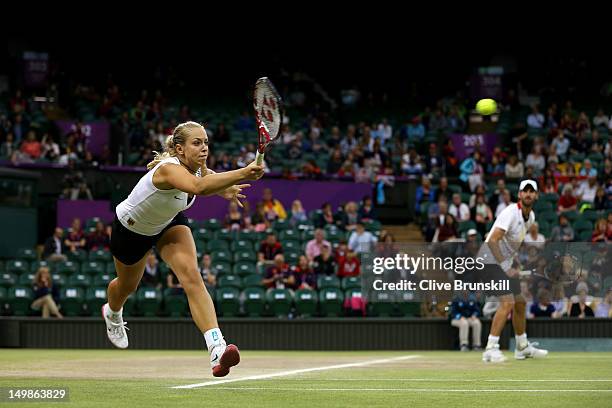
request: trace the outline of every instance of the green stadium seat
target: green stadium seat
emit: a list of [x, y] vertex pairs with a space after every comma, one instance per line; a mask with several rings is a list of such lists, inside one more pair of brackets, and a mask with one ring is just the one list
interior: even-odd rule
[[98, 217], [94, 217], [86, 220], [84, 224], [84, 228], [87, 229], [91, 228], [95, 228], [97, 223], [101, 221], [103, 221]]
[[30, 272], [35, 273], [37, 272], [40, 267], [45, 267], [49, 268], [50, 271], [52, 271], [56, 268], [50, 263], [46, 261], [34, 261], [30, 263]]
[[229, 251], [229, 245], [228, 241], [222, 240], [215, 240], [208, 242], [207, 247], [208, 245], [208, 251], [212, 253], [216, 252], [217, 251]]
[[578, 218], [579, 214], [578, 212], [574, 211], [569, 211], [562, 213], [566, 216], [570, 223], [572, 223]]
[[31, 262], [35, 261], [37, 258], [37, 254], [35, 250], [30, 248], [21, 248], [17, 250], [16, 258], [24, 261]]
[[539, 201], [543, 200], [548, 202], [552, 204], [555, 209], [556, 207], [560, 197], [557, 193], [543, 193], [545, 194], [541, 194]]
[[302, 254], [302, 252], [301, 251], [291, 250], [287, 250], [283, 253], [285, 260], [285, 262], [289, 264], [290, 265], [296, 265], [298, 262], [299, 258]]
[[551, 211], [550, 212], [546, 212], [539, 214], [538, 213], [536, 217], [536, 221], [538, 221], [543, 220], [547, 222], [552, 226], [557, 225], [558, 223], [558, 217], [556, 213]]
[[346, 290], [355, 289], [361, 289], [361, 278], [359, 277], [346, 277], [342, 279], [341, 284], [341, 288], [346, 291]]
[[229, 274], [233, 273], [232, 272], [232, 268], [230, 263], [228, 262], [217, 262], [213, 263], [213, 268], [219, 276]]
[[543, 200], [538, 200], [534, 205], [533, 209], [537, 212], [554, 211], [554, 206], [551, 202]]
[[420, 302], [416, 301], [415, 297], [413, 292], [402, 292], [401, 297], [396, 303], [397, 308], [398, 312], [401, 316], [412, 317], [418, 316], [420, 313]]
[[115, 278], [111, 275], [109, 274], [104, 274], [100, 275], [97, 275], [93, 277], [92, 283], [94, 287], [103, 287], [101, 286], [107, 287], [110, 282], [110, 281]]
[[310, 230], [305, 230], [302, 232], [302, 236], [301, 238], [302, 242], [307, 242], [313, 239], [314, 239], [314, 229], [308, 229]]
[[293, 297], [291, 291], [287, 289], [269, 289], [266, 294], [266, 299], [269, 309], [275, 316], [280, 317], [287, 316], [291, 312], [291, 308], [293, 303]]
[[164, 295], [164, 309], [165, 313], [172, 317], [178, 317], [185, 316], [188, 311], [188, 301], [186, 295], [183, 293], [177, 293], [171, 288], [166, 288], [163, 293]]
[[317, 278], [317, 288], [320, 290], [328, 288], [340, 289], [340, 281], [337, 276], [332, 275], [326, 276], [328, 275], [322, 275]]
[[89, 258], [88, 256], [89, 261], [95, 261], [105, 263], [113, 260], [111, 253], [109, 251], [101, 250], [97, 250], [95, 251], [91, 251], [89, 254]]
[[66, 262], [61, 262], [56, 265], [56, 272], [59, 273], [69, 275], [77, 273], [80, 271], [80, 263], [72, 261], [64, 261]]
[[298, 230], [294, 229], [286, 229], [279, 232], [279, 239], [283, 245], [284, 247], [285, 242], [289, 240], [298, 241], [299, 241], [300, 237], [300, 233]]
[[252, 241], [248, 240], [240, 239], [241, 240], [236, 239], [230, 243], [230, 250], [234, 252], [241, 251], [253, 251], [255, 250]]
[[232, 240], [234, 235], [232, 230], [226, 229], [219, 229], [221, 230], [217, 230], [214, 234], [214, 239], [217, 240], [221, 240], [230, 241]]
[[452, 193], [460, 193], [462, 192], [462, 188], [460, 185], [456, 184], [449, 184], [448, 187], [451, 192], [452, 190]]
[[196, 220], [191, 218], [187, 218], [187, 224], [192, 231], [196, 230], [200, 228], [201, 224], [200, 222]]
[[469, 220], [469, 221], [458, 222], [458, 233], [461, 234], [466, 232], [470, 229], [476, 229], [476, 223], [473, 221]]
[[593, 224], [598, 220], [607, 216], [604, 212], [600, 211], [590, 210], [586, 210], [582, 215], [582, 219], [584, 219], [592, 222]]
[[213, 263], [217, 263], [222, 262], [232, 263], [232, 258], [231, 254], [228, 249], [218, 249], [213, 252], [211, 257]]
[[17, 283], [17, 279], [18, 279], [17, 275], [7, 272], [4, 272], [0, 273], [0, 287], [9, 288], [15, 286]]
[[7, 291], [5, 287], [0, 286], [0, 313], [1, 315], [4, 311], [5, 307], [5, 303], [7, 300]]
[[202, 226], [205, 228], [209, 230], [214, 231], [218, 230], [222, 228], [222, 223], [218, 220], [214, 218], [202, 222]]
[[81, 266], [81, 273], [91, 275], [103, 275], [106, 271], [106, 263], [99, 261], [85, 261]]
[[6, 272], [18, 275], [29, 272], [29, 262], [18, 259], [14, 259], [9, 261], [5, 264], [5, 270]]
[[239, 313], [240, 305], [239, 301], [240, 295], [239, 290], [234, 287], [226, 287], [217, 289], [215, 297], [218, 305], [219, 305], [219, 311], [224, 317], [228, 317], [237, 316]]
[[261, 288], [262, 286], [262, 276], [258, 274], [254, 273], [250, 273], [252, 274], [245, 275], [242, 279], [242, 285], [244, 288], [248, 288], [252, 287]]
[[242, 261], [235, 264], [234, 265], [233, 270], [233, 274], [239, 276], [244, 276], [252, 274], [256, 272], [256, 266], [255, 262]]
[[193, 231], [194, 240], [207, 241], [212, 240], [212, 233], [205, 228], [201, 227]]
[[313, 290], [307, 289], [300, 289], [295, 292], [295, 304], [296, 314], [303, 317], [308, 317], [316, 315], [318, 302], [317, 297], [317, 292]]
[[576, 232], [587, 230], [592, 231], [593, 229], [593, 224], [591, 221], [583, 219], [578, 219], [573, 223], [573, 227]]
[[35, 274], [29, 272], [19, 275], [18, 280], [18, 285], [28, 286], [29, 285], [31, 286], [33, 283], [33, 279], [34, 281]]
[[61, 288], [65, 286], [67, 282], [67, 277], [68, 276], [54, 272], [51, 275], [51, 277], [53, 284]]
[[257, 262], [257, 255], [254, 251], [250, 250], [240, 250], [234, 254], [234, 261], [237, 262], [250, 262], [254, 263]]
[[300, 251], [301, 249], [301, 244], [299, 240], [281, 240], [282, 245], [284, 250]]
[[375, 220], [369, 220], [371, 221], [366, 221], [364, 224], [366, 230], [372, 232], [378, 232], [381, 230], [382, 226], [382, 225], [379, 221]]
[[371, 295], [371, 299], [367, 306], [369, 316], [382, 317], [388, 317], [392, 316], [395, 312], [395, 303], [392, 301], [394, 300], [392, 296], [389, 292], [379, 291], [373, 291]]
[[81, 263], [86, 261], [87, 259], [87, 252], [83, 250], [78, 250], [74, 252], [70, 251], [67, 251], [66, 255], [67, 255], [68, 260]]
[[85, 296], [85, 302], [87, 311], [87, 315], [92, 316], [97, 316], [101, 311], [102, 306], [107, 302], [107, 286], [99, 286], [95, 287], [86, 289]]
[[201, 240], [194, 240], [197, 253], [198, 252], [200, 252], [205, 253], [207, 249], [207, 245], [205, 241]]
[[31, 288], [27, 286], [14, 286], [7, 289], [7, 300], [10, 309], [13, 314], [17, 316], [28, 316], [31, 312], [30, 306], [33, 300], [33, 292]]
[[232, 287], [234, 288], [241, 289], [242, 285], [242, 280], [239, 276], [235, 275], [231, 274], [233, 275], [226, 275], [220, 276], [217, 282], [217, 286], [220, 288]]
[[273, 224], [273, 229], [277, 231], [281, 231], [286, 230], [292, 228], [292, 226], [288, 221], [287, 219], [277, 219]]
[[67, 285], [76, 287], [85, 288], [89, 287], [91, 284], [91, 277], [88, 275], [82, 273], [78, 273], [76, 274], [70, 275], [68, 278]]
[[250, 317], [258, 317], [264, 315], [265, 309], [265, 292], [263, 288], [259, 287], [254, 287], [252, 286], [247, 288], [243, 292], [244, 304], [243, 304], [246, 315]]
[[592, 238], [592, 230], [582, 230], [576, 233], [577, 239], [577, 241], [582, 242], [591, 242]]
[[345, 237], [345, 232], [337, 228], [326, 228], [326, 239], [332, 243], [337, 243]]
[[319, 300], [320, 312], [322, 316], [339, 316], [342, 314], [344, 297], [341, 289], [328, 287], [319, 291]]
[[138, 311], [146, 317], [155, 317], [160, 310], [162, 299], [162, 292], [158, 289], [146, 287], [142, 287], [136, 292], [136, 297], [137, 307]]
[[239, 240], [245, 240], [253, 242], [257, 240], [257, 236], [255, 232], [254, 231], [246, 230], [240, 230], [236, 235], [236, 239]]
[[61, 311], [63, 315], [68, 316], [81, 316], [83, 313], [83, 306], [85, 302], [84, 291], [83, 287], [68, 286], [61, 290], [61, 295], [60, 299]]

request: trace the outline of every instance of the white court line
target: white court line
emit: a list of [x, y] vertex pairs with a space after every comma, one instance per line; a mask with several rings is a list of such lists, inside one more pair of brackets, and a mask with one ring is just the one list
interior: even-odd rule
[[194, 384], [170, 387], [176, 389], [188, 389], [216, 385], [243, 381], [258, 380], [279, 377], [287, 376], [311, 372], [346, 368], [361, 367], [376, 364], [382, 364], [418, 358], [418, 355], [412, 355], [410, 356], [402, 356], [393, 358], [367, 361], [356, 363], [351, 363], [328, 366], [317, 367], [280, 372], [268, 374], [249, 376], [240, 378], [224, 380], [210, 381]]
[[275, 391], [304, 391], [308, 392], [331, 391], [342, 392], [346, 391], [355, 392], [374, 392], [387, 391], [410, 392], [443, 392], [466, 393], [477, 393], [486, 392], [490, 393], [505, 392], [509, 392], [513, 393], [517, 392], [548, 393], [580, 393], [584, 392], [595, 393], [612, 393], [612, 389], [603, 390], [601, 389], [514, 389], [450, 389], [428, 388], [300, 388], [270, 387], [219, 387], [214, 390], [227, 390], [262, 391], [266, 390]]
[[[323, 378], [319, 379], [313, 378], [303, 378], [299, 381], [305, 380], [312, 381], [391, 381], [404, 381], [427, 382], [522, 382], [526, 383], [533, 382], [607, 382], [612, 382], [612, 379], [473, 379], [431, 378], [359, 378], [361, 379], [353, 378]], [[289, 381], [296, 381], [296, 379], [283, 379]]]

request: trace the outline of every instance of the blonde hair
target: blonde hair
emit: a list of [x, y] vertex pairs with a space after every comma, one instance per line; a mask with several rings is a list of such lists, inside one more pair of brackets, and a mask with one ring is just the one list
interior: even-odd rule
[[168, 158], [177, 156], [176, 145], [184, 145], [189, 135], [188, 131], [195, 128], [204, 128], [200, 123], [189, 121], [180, 124], [174, 128], [173, 134], [168, 136], [165, 141], [163, 152], [152, 151], [155, 153], [154, 160], [147, 164], [147, 170], [150, 170], [163, 160]]

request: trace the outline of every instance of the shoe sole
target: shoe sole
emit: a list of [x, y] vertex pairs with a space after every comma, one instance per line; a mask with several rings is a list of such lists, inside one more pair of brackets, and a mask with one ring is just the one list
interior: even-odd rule
[[212, 369], [214, 377], [223, 377], [229, 374], [230, 368], [239, 364], [240, 360], [240, 356], [238, 348], [235, 345], [231, 344], [226, 347], [226, 349], [220, 359], [219, 364]]
[[[127, 349], [128, 347], [129, 346], [124, 347], [120, 347], [113, 342], [112, 341], [108, 335], [108, 327], [107, 329], [107, 338], [110, 343], [116, 348], [121, 349]], [[106, 318], [104, 312], [104, 304], [101, 308], [101, 313], [102, 317], [106, 324]]]

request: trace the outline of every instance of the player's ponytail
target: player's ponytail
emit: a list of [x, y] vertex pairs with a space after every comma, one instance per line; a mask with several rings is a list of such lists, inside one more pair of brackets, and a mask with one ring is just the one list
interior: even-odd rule
[[151, 170], [153, 168], [161, 161], [168, 158], [178, 156], [175, 147], [179, 144], [184, 145], [187, 139], [188, 135], [187, 131], [192, 128], [203, 127], [198, 123], [190, 121], [178, 125], [174, 130], [173, 134], [167, 137], [164, 146], [163, 152], [152, 151], [155, 153], [154, 159], [147, 166], [147, 170]]

